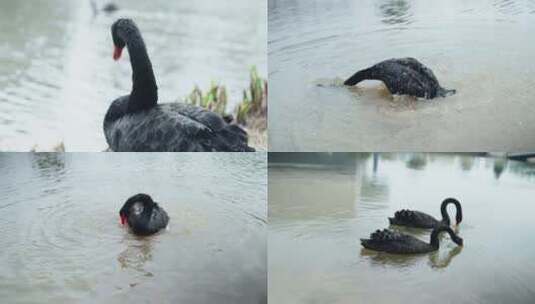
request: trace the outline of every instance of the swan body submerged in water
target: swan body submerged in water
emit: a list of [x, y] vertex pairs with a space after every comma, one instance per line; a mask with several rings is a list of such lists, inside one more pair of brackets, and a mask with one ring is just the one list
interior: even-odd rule
[[451, 90], [441, 87], [437, 79], [432, 71], [417, 60], [409, 57], [410, 58], [400, 58], [385, 60], [370, 67], [359, 71], [354, 74], [344, 82], [344, 85], [352, 86], [364, 80], [378, 80], [383, 82], [389, 90], [391, 94], [398, 95], [407, 95], [429, 99], [437, 97], [444, 97], [456, 93], [456, 90]]

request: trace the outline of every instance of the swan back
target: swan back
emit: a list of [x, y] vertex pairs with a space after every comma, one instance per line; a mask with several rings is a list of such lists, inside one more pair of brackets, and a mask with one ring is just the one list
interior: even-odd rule
[[365, 248], [378, 251], [382, 251], [390, 253], [401, 254], [409, 254], [422, 253], [432, 251], [432, 247], [428, 244], [412, 236], [387, 229], [378, 230], [371, 234], [369, 239], [361, 239], [361, 243]]

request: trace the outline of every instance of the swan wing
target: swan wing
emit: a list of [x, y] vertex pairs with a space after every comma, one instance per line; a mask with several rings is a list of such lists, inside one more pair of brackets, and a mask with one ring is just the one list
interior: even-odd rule
[[386, 229], [382, 230], [378, 230], [370, 235], [370, 239], [361, 240], [362, 245], [367, 248], [374, 250], [387, 252], [392, 253], [416, 253], [421, 252], [423, 247], [424, 249], [427, 245], [424, 242], [409, 235], [404, 234]]
[[166, 227], [168, 223], [169, 219], [167, 212], [156, 204], [153, 207], [152, 213], [150, 219], [148, 223], [148, 229], [153, 232], [156, 232]]
[[439, 222], [435, 218], [425, 213], [418, 211], [408, 210], [404, 209], [396, 212], [394, 218], [391, 222], [392, 224], [409, 226], [425, 228], [432, 228]]
[[161, 104], [162, 108], [168, 108], [170, 112], [176, 113], [190, 120], [189, 124], [195, 125], [196, 128], [204, 127], [209, 129], [213, 132], [216, 132], [222, 129], [227, 124], [220, 115], [204, 108], [188, 104], [182, 103], [172, 103], [170, 104]]
[[191, 105], [179, 103], [171, 103], [159, 105], [147, 111], [142, 111], [132, 114], [120, 116], [114, 120], [110, 119], [105, 124], [105, 131], [108, 142], [113, 151], [134, 151], [138, 152], [149, 151], [179, 151], [183, 152], [194, 151], [246, 151], [250, 149], [247, 145], [247, 133], [236, 125], [229, 125], [217, 114], [205, 109]]
[[424, 75], [432, 81], [438, 84], [438, 81], [432, 70], [427, 67], [414, 58], [408, 57], [406, 58], [401, 58], [396, 60], [399, 64], [407, 66], [411, 68]]

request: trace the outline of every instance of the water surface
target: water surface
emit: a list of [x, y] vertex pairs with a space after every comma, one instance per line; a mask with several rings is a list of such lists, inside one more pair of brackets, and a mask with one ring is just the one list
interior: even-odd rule
[[[267, 201], [266, 180], [267, 172], [265, 154], [141, 154], [77, 154], [20, 154], [0, 153], [0, 229], [2, 236], [0, 243], [0, 297], [4, 303], [260, 303], [267, 303], [266, 234]], [[127, 198], [139, 192], [148, 193], [169, 213], [170, 219], [168, 230], [149, 237], [135, 237], [120, 225], [118, 211]]]
[[[127, 51], [118, 64], [112, 60], [113, 46], [109, 27], [120, 16], [134, 19], [142, 31], [153, 65], [159, 87], [159, 102], [182, 100], [197, 84], [205, 90], [212, 81], [227, 85], [230, 111], [242, 97], [242, 91], [249, 86], [249, 68], [254, 65], [258, 67], [260, 75], [266, 76], [266, 2], [239, 0], [227, 3], [204, 0], [191, 2], [158, 0], [149, 2], [138, 0], [131, 1], [121, 0], [114, 1], [121, 9], [113, 14], [101, 13], [94, 17], [89, 1], [43, 0], [39, 1], [1, 1], [0, 9], [0, 150], [27, 151], [36, 145], [38, 150], [49, 150], [63, 140], [67, 151], [101, 151], [107, 148], [102, 129], [104, 115], [111, 101], [131, 91], [131, 71]], [[101, 6], [108, 1], [96, 1]]]
[[[269, 180], [269, 277], [268, 286], [270, 301], [277, 303], [531, 303], [535, 298], [535, 289], [532, 283], [535, 279], [535, 247], [532, 240], [535, 186], [535, 167], [519, 162], [468, 156], [441, 155], [383, 154], [375, 158], [367, 154], [345, 155], [311, 154], [270, 157]], [[464, 219], [456, 229], [465, 242], [463, 247], [456, 246], [447, 235], [442, 235], [439, 252], [410, 256], [383, 254], [363, 249], [358, 240], [367, 237], [375, 230], [389, 227], [387, 218], [402, 208], [418, 210], [440, 217], [440, 202], [447, 197], [457, 197], [462, 203]], [[429, 232], [417, 229], [399, 229], [428, 242]], [[454, 208], [450, 207], [450, 215], [454, 217]]]
[[[535, 2], [523, 0], [491, 1], [481, 0], [468, 1], [454, 0], [430, 4], [424, 0], [310, 0], [270, 0], [269, 5], [269, 27], [268, 42], [269, 74], [271, 89], [269, 117], [270, 121], [270, 150], [279, 151], [468, 151], [510, 151], [535, 149], [535, 126], [529, 123], [535, 114], [532, 102], [535, 91], [532, 81], [535, 74], [535, 44], [525, 37], [535, 30]], [[405, 97], [392, 98], [387, 89], [379, 81], [367, 81], [351, 89], [342, 86], [343, 81], [355, 72], [385, 59], [410, 56], [416, 58], [432, 69], [443, 86], [456, 89], [457, 95], [426, 101]]]

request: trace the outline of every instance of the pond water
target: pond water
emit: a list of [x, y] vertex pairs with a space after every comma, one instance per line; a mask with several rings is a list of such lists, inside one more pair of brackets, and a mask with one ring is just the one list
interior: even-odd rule
[[[535, 44], [525, 37], [535, 30], [535, 1], [523, 0], [488, 1], [484, 0], [463, 1], [459, 0], [444, 1], [430, 5], [426, 0], [270, 0], [268, 7], [269, 34], [268, 40], [269, 75], [271, 89], [269, 114], [270, 124], [270, 151], [431, 151], [438, 152], [475, 151], [513, 151], [535, 149], [535, 125], [529, 125], [535, 112], [532, 101], [535, 94], [535, 86], [531, 85], [535, 70]], [[377, 81], [366, 81], [352, 88], [342, 86], [343, 81], [357, 71], [386, 59], [399, 57], [415, 57], [433, 70], [443, 87], [457, 89], [457, 95], [427, 101], [401, 96], [392, 97], [384, 85]]]
[[[35, 146], [40, 150], [50, 150], [63, 140], [67, 151], [101, 151], [107, 148], [102, 129], [104, 115], [111, 102], [116, 98], [129, 93], [131, 88], [131, 70], [127, 52], [119, 62], [112, 60], [113, 46], [110, 31], [111, 24], [119, 17], [128, 17], [135, 20], [142, 32], [152, 61], [159, 88], [159, 102], [169, 102], [180, 100], [192, 91], [196, 84], [206, 90], [212, 81], [226, 85], [229, 97], [229, 111], [234, 108], [249, 84], [249, 69], [256, 64], [262, 78], [267, 74], [266, 50], [267, 16], [265, 1], [236, 0], [229, 3], [204, 0], [190, 2], [157, 0], [148, 2], [140, 0], [116, 0], [120, 10], [113, 14], [99, 13], [95, 17], [89, 1], [45, 0], [41, 1], [0, 1], [0, 151], [28, 151]], [[103, 6], [107, 1], [96, 1], [98, 6]]]
[[[266, 155], [261, 153], [241, 154], [113, 154], [109, 153], [89, 154], [22, 154], [0, 153], [0, 230], [2, 234], [0, 241], [0, 298], [6, 303], [267, 303], [266, 234], [267, 208], [267, 172]], [[170, 220], [168, 229], [150, 237], [136, 237], [121, 226], [118, 211], [129, 196], [140, 192], [148, 193], [169, 213]]]
[[[368, 154], [344, 155], [336, 154], [290, 155], [284, 154], [276, 156], [270, 154], [269, 183], [268, 284], [269, 300], [276, 303], [532, 303], [535, 298], [535, 288], [532, 283], [535, 279], [535, 247], [532, 236], [534, 229], [535, 166], [520, 162], [460, 155], [428, 154], [384, 154], [372, 156]], [[385, 254], [363, 249], [358, 239], [366, 238], [375, 230], [389, 227], [387, 218], [397, 210], [404, 208], [422, 211], [440, 218], [440, 202], [447, 197], [459, 198], [463, 208], [463, 220], [455, 229], [464, 240], [464, 247], [457, 247], [445, 233], [441, 238], [439, 251], [428, 254], [408, 256]], [[402, 231], [429, 242], [429, 231], [397, 228]], [[454, 208], [450, 206], [449, 214], [454, 217]]]

